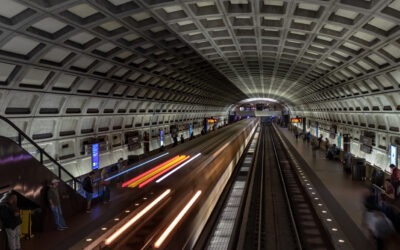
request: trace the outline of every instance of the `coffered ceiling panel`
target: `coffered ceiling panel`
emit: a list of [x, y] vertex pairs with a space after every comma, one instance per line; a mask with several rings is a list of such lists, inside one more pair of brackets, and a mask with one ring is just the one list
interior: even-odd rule
[[[166, 100], [182, 102], [189, 100], [195, 104], [219, 106], [225, 106], [247, 98], [273, 98], [288, 104], [306, 104], [334, 99], [338, 96], [358, 96], [398, 89], [399, 76], [385, 77], [399, 66], [400, 56], [400, 0], [165, 0], [1, 0], [0, 19], [0, 50], [1, 84], [11, 89], [38, 90], [53, 92], [85, 93], [90, 95], [117, 96], [124, 98], [152, 99], [159, 98], [159, 90], [168, 93]], [[59, 79], [61, 75], [72, 75], [68, 77]], [[142, 91], [131, 91], [137, 87]]]

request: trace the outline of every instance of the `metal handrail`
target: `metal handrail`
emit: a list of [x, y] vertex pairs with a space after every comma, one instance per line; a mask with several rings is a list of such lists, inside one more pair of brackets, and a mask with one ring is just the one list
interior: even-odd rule
[[54, 164], [58, 167], [58, 178], [61, 179], [61, 173], [62, 171], [68, 175], [73, 181], [73, 186], [74, 190], [77, 190], [76, 183], [80, 183], [81, 182], [62, 166], [52, 157], [43, 149], [27, 135], [11, 121], [7, 118], [3, 116], [0, 115], [0, 120], [2, 120], [12, 127], [13, 128], [18, 132], [18, 144], [21, 148], [22, 146], [22, 138], [26, 139], [28, 141], [39, 151], [40, 155], [40, 162], [43, 166], [43, 155], [44, 155]]

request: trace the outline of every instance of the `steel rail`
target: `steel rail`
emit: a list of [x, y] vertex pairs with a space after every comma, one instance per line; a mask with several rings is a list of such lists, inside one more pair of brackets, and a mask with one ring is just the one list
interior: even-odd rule
[[280, 178], [282, 184], [282, 188], [284, 192], [285, 199], [288, 207], [288, 211], [290, 216], [290, 220], [292, 224], [294, 233], [295, 239], [298, 249], [303, 249], [299, 234], [297, 227], [297, 223], [296, 223], [294, 214], [289, 197], [289, 195], [286, 186], [286, 182], [284, 177], [282, 173], [283, 173], [279, 159], [278, 154], [276, 147], [276, 143], [272, 135], [272, 134], [270, 135], [275, 157]]

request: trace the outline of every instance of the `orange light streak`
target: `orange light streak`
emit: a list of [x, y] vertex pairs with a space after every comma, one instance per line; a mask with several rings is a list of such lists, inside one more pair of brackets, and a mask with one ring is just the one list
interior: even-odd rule
[[127, 181], [122, 184], [122, 187], [126, 187], [127, 186], [131, 183], [137, 180], [151, 172], [158, 168], [163, 166], [163, 165], [167, 164], [172, 161], [178, 158], [180, 156], [176, 156], [164, 162], [149, 170], [131, 179]]
[[186, 156], [181, 160], [169, 167], [165, 169], [159, 173], [148, 179], [144, 182], [142, 182], [139, 186], [140, 189], [157, 178], [171, 170], [185, 161], [190, 158], [190, 156]]
[[129, 188], [133, 188], [137, 186], [148, 179], [174, 164], [175, 164], [187, 156], [179, 156], [179, 157], [161, 166], [156, 169], [155, 169], [146, 175], [141, 177], [141, 178], [133, 182], [128, 185]]

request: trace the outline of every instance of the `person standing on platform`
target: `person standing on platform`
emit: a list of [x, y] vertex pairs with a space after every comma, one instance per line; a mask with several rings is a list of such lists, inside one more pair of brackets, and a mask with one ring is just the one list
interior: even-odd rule
[[[119, 158], [117, 164], [116, 163], [117, 169], [117, 173], [120, 173], [124, 171], [125, 170], [125, 166], [123, 158], [121, 158], [123, 157]], [[119, 183], [123, 182], [123, 177], [122, 175], [118, 177], [117, 183]]]
[[307, 143], [310, 143], [311, 137], [311, 133], [309, 132], [307, 132]]
[[101, 183], [103, 187], [103, 192], [102, 197], [104, 205], [105, 204], [109, 203], [110, 199], [110, 189], [109, 184], [110, 186], [110, 182], [109, 180], [107, 181], [106, 179], [108, 175], [107, 174], [107, 169], [106, 167], [102, 169], [101, 176]]
[[346, 169], [346, 167], [350, 167], [352, 155], [350, 151], [346, 153], [345, 152], [344, 158], [343, 165]]
[[20, 226], [22, 222], [17, 204], [17, 198], [16, 194], [11, 193], [6, 196], [6, 200], [0, 207], [0, 217], [2, 221], [7, 235], [8, 245], [10, 250], [21, 250], [20, 239]]
[[149, 152], [150, 146], [150, 137], [148, 132], [144, 132], [144, 141], [143, 139], [144, 145], [144, 153], [146, 156]]
[[388, 177], [388, 179], [386, 179], [384, 184], [385, 194], [383, 194], [391, 200], [394, 200], [395, 198], [395, 193], [393, 185], [392, 186], [391, 181]]
[[119, 158], [116, 164], [112, 165], [114, 166], [112, 167], [110, 172], [113, 172], [113, 174], [119, 173], [121, 171], [123, 160], [123, 158]]
[[171, 130], [171, 136], [173, 140], [173, 146], [177, 146], [178, 144], [178, 129], [177, 127], [173, 127]]
[[391, 173], [390, 180], [391, 178], [391, 184], [392, 184], [394, 188], [395, 196], [397, 199], [398, 195], [398, 189], [400, 185], [400, 171], [398, 167], [393, 164], [390, 164], [390, 168], [392, 172]]
[[329, 149], [330, 144], [329, 146], [329, 139], [327, 138], [325, 138], [325, 149], [327, 153]]
[[121, 172], [123, 169], [124, 165], [124, 161], [122, 157], [120, 158], [119, 158], [117, 163], [118, 167], [118, 172]]
[[61, 208], [60, 198], [58, 190], [58, 186], [60, 181], [57, 179], [53, 179], [50, 184], [50, 187], [47, 193], [47, 198], [49, 202], [51, 210], [52, 211], [57, 230], [61, 231], [68, 228], [66, 225], [65, 220], [64, 220]]
[[182, 133], [180, 139], [181, 144], [185, 143], [184, 142], [184, 137]]
[[314, 151], [318, 149], [318, 143], [316, 139], [314, 137], [311, 141], [310, 145], [312, 146], [312, 150]]
[[323, 140], [323, 136], [322, 133], [318, 139], [318, 148], [320, 149], [321, 148], [322, 138]]
[[92, 172], [90, 172], [88, 176], [87, 175], [83, 181], [82, 186], [85, 192], [85, 196], [87, 201], [87, 205], [86, 212], [89, 213], [91, 212], [91, 203], [93, 196], [93, 180], [95, 173], [93, 170]]

